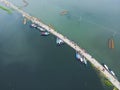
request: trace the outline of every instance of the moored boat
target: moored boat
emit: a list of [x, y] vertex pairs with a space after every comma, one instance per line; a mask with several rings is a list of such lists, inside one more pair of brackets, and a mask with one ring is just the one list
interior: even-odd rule
[[43, 32], [43, 31], [47, 31], [45, 29], [39, 26], [35, 28], [37, 28], [37, 29]]
[[109, 69], [107, 65], [103, 64], [102, 64], [105, 69], [114, 77], [117, 79], [117, 77], [115, 73], [110, 69]]
[[110, 69], [110, 73], [114, 76], [116, 76], [114, 72], [111, 70]]
[[86, 61], [85, 56], [83, 59], [85, 64], [87, 65], [87, 59]]
[[64, 41], [58, 38], [56, 38], [56, 44], [59, 45], [63, 44], [64, 42]]
[[86, 65], [87, 65], [87, 61], [84, 56], [80, 55], [77, 51], [76, 53], [76, 59], [80, 61], [82, 63]]
[[109, 71], [109, 69], [107, 65], [105, 64], [103, 64], [103, 66], [105, 69]]
[[77, 52], [76, 53], [76, 59], [82, 62], [83, 62], [83, 59], [81, 55]]
[[32, 28], [37, 28], [37, 25], [33, 23], [29, 26]]
[[47, 32], [41, 32], [41, 36], [48, 36], [50, 33], [46, 31]]
[[110, 71], [111, 75], [117, 79], [117, 75], [115, 74], [113, 70], [110, 69]]

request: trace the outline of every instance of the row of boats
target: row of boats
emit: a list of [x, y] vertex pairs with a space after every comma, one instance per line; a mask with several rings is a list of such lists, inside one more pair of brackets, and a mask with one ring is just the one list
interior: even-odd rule
[[[50, 33], [44, 29], [44, 28], [33, 23], [29, 26], [32, 28], [34, 28], [40, 31], [41, 32], [41, 36], [48, 36]], [[80, 55], [79, 52], [76, 52], [76, 59], [82, 63], [86, 65], [87, 65], [87, 61], [84, 56]], [[56, 40], [56, 44], [60, 46], [60, 45], [64, 44], [64, 41], [57, 37]]]
[[29, 26], [32, 28], [34, 28], [40, 31], [41, 32], [41, 36], [48, 36], [50, 33], [43, 28], [44, 27], [39, 26], [36, 24], [33, 23]]
[[[34, 28], [40, 31], [41, 32], [41, 36], [48, 36], [50, 33], [45, 29], [44, 28], [33, 23], [29, 26], [32, 28]], [[76, 50], [76, 55], [75, 56], [78, 61], [85, 65], [87, 65], [87, 61], [85, 57], [78, 52]], [[104, 68], [108, 71], [109, 71], [109, 73], [115, 77], [116, 77], [115, 73], [110, 69], [109, 69], [107, 65], [103, 64], [102, 64]], [[56, 40], [56, 44], [60, 46], [60, 45], [64, 44], [64, 41], [57, 37]]]
[[[77, 51], [75, 56], [77, 60], [85, 65], [87, 65], [87, 61], [84, 56], [83, 56], [78, 52]], [[105, 69], [113, 76], [116, 78], [117, 78], [117, 77], [113, 70], [109, 69], [107, 65], [103, 63], [104, 64], [102, 64]]]
[[84, 56], [80, 54], [80, 53], [76, 51], [76, 56], [75, 54], [76, 59], [85, 65], [87, 65], [87, 61]]
[[[44, 28], [43, 27], [33, 23], [29, 26], [32, 28], [34, 28], [40, 31], [41, 32], [41, 36], [48, 36], [50, 33]], [[56, 40], [56, 44], [60, 46], [60, 45], [64, 44], [64, 41], [57, 37]]]
[[[42, 27], [37, 25], [37, 24], [32, 23], [30, 26], [32, 28], [34, 28], [40, 31], [41, 32], [41, 36], [48, 36], [50, 33]], [[87, 61], [84, 56], [83, 56], [80, 54], [78, 53], [80, 52], [76, 52], [76, 59], [82, 63], [86, 65], [87, 65]], [[64, 42], [64, 41], [57, 37], [56, 40], [56, 44], [59, 46], [65, 43]]]
[[103, 63], [102, 66], [103, 64], [103, 66], [110, 74], [116, 78], [117, 78], [116, 74], [110, 69], [109, 69], [107, 65]]

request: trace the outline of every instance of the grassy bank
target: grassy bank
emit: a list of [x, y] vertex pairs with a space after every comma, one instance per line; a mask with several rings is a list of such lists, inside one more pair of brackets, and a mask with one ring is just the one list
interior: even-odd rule
[[4, 10], [5, 11], [10, 14], [13, 12], [9, 9], [5, 7], [1, 6], [0, 5], [0, 9]]

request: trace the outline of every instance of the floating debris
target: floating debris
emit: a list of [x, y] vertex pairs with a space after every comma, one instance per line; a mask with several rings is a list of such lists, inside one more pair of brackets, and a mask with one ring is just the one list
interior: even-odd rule
[[65, 15], [69, 13], [68, 12], [67, 10], [62, 10], [64, 11], [60, 12], [61, 15]]
[[110, 38], [108, 41], [108, 47], [112, 49], [114, 48], [114, 42], [113, 38]]

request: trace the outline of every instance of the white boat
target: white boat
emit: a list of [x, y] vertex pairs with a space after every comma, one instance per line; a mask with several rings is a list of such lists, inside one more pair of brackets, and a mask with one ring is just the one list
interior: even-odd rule
[[87, 65], [87, 59], [86, 61], [85, 56], [83, 59], [85, 64]]
[[56, 40], [56, 44], [60, 45], [64, 43], [64, 41], [58, 38]]
[[25, 17], [23, 20], [23, 24], [26, 24], [27, 23], [27, 19]]
[[115, 73], [111, 70], [109, 71], [111, 75], [117, 79], [118, 79]]
[[41, 27], [38, 26], [37, 29], [39, 29], [41, 31], [47, 31]]
[[77, 60], [81, 61], [83, 64], [84, 61], [81, 55], [77, 52], [76, 51], [76, 56]]
[[41, 36], [47, 36], [51, 33], [48, 32], [41, 32]]
[[33, 23], [29, 26], [32, 28], [37, 28], [37, 25]]
[[114, 72], [111, 70], [110, 69], [110, 73], [114, 76], [116, 76]]
[[109, 69], [107, 65], [103, 64], [104, 68], [109, 71]]

